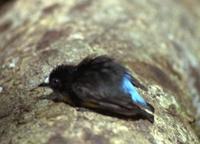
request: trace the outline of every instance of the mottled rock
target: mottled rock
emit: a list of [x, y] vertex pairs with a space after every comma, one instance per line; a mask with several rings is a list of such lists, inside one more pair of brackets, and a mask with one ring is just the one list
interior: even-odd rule
[[[130, 144], [134, 143], [141, 144], [156, 144], [185, 143], [196, 144], [200, 143], [199, 139], [200, 123], [200, 52], [199, 44], [200, 34], [200, 2], [196, 0], [173, 1], [173, 0], [164, 1], [156, 0], [103, 0], [99, 1], [85, 0], [56, 0], [46, 1], [36, 0], [32, 1], [22, 0], [9, 0], [8, 2], [0, 3], [0, 41], [0, 86], [1, 90], [0, 95], [0, 144], [27, 144], [31, 143], [36, 144], [67, 144], [94, 144]], [[41, 96], [51, 93], [51, 90], [38, 89], [33, 91], [29, 91], [45, 79], [53, 68], [57, 65], [63, 63], [75, 64], [82, 60], [85, 56], [92, 55], [101, 55], [103, 54], [110, 55], [128, 67], [136, 78], [147, 87], [147, 91], [139, 90], [140, 94], [148, 100], [155, 108], [155, 123], [152, 124], [145, 120], [133, 121], [128, 121], [112, 117], [102, 115], [89, 111], [84, 112], [76, 111], [76, 109], [63, 103], [55, 103], [51, 101], [37, 99]]]

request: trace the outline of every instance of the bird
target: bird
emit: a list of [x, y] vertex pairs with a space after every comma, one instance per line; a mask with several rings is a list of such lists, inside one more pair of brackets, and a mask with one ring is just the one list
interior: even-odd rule
[[59, 65], [51, 71], [47, 82], [43, 82], [38, 85], [38, 87], [46, 87], [51, 88], [54, 92], [58, 94], [53, 97], [54, 100], [62, 101], [72, 106], [79, 108], [84, 108], [92, 110], [103, 114], [108, 115], [119, 117], [129, 118], [136, 119], [146, 119], [152, 123], [154, 122], [154, 107], [145, 100], [138, 92], [136, 88], [140, 88], [145, 89], [145, 87], [137, 80], [132, 76], [130, 71], [125, 67], [114, 59], [106, 55], [102, 55], [98, 56], [88, 56], [76, 65], [64, 64]]

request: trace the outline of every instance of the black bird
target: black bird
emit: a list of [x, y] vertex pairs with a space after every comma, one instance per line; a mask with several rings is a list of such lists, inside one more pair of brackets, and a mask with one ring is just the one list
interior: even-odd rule
[[73, 106], [77, 107], [81, 107], [91, 109], [98, 112], [115, 116], [137, 119], [139, 118], [146, 119], [153, 123], [154, 119], [153, 112], [154, 114], [154, 108], [141, 97], [137, 91], [135, 87], [139, 87], [144, 89], [144, 86], [139, 83], [136, 79], [132, 77], [129, 71], [124, 67], [111, 58], [107, 56], [100, 56], [96, 57], [87, 57], [81, 62], [77, 65], [60, 65], [53, 70], [50, 74], [48, 82], [42, 83], [38, 87], [49, 87], [55, 92], [60, 94], [54, 97], [54, 100], [60, 100], [65, 102]]

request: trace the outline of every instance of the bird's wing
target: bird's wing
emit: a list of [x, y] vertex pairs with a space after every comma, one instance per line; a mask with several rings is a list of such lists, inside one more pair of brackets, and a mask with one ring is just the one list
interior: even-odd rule
[[145, 100], [143, 98], [137, 91], [132, 82], [132, 78], [130, 74], [124, 74], [122, 81], [121, 88], [123, 92], [127, 94], [132, 98], [133, 102], [134, 102], [140, 105], [145, 107], [146, 105], [147, 107], [147, 104]]
[[[106, 90], [106, 88], [102, 88], [102, 89], [97, 88], [95, 89], [93, 85], [77, 83], [72, 86], [73, 93], [84, 103], [90, 104], [93, 104], [104, 103], [108, 105], [112, 105], [116, 107], [119, 107], [127, 109], [139, 108], [140, 106], [135, 103], [133, 103], [132, 99], [128, 95], [124, 94], [123, 93], [118, 91], [114, 92], [113, 91], [115, 91], [115, 89], [110, 89]], [[112, 91], [112, 92], [108, 92], [111, 91]]]
[[131, 97], [130, 97], [126, 95], [120, 95], [123, 93], [119, 93], [118, 96], [113, 97], [113, 96], [104, 95], [104, 94], [99, 92], [98, 90], [96, 91], [91, 89], [90, 86], [84, 85], [74, 84], [72, 88], [73, 91], [76, 97], [77, 96], [81, 101], [81, 106], [88, 108], [91, 108], [96, 111], [105, 114], [119, 116], [125, 117], [129, 117], [140, 116], [149, 119], [152, 123], [154, 120], [153, 115], [148, 113], [145, 111], [138, 105], [132, 101]]
[[122, 90], [126, 93], [132, 98], [133, 102], [145, 108], [150, 110], [150, 111], [154, 112], [154, 108], [148, 103], [144, 100], [142, 96], [138, 93], [135, 87], [134, 86], [133, 81], [132, 77], [133, 78], [130, 74], [126, 73], [123, 77], [122, 86]]

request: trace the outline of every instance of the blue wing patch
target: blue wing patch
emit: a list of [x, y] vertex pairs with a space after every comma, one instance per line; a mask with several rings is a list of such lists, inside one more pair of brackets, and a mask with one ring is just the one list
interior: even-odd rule
[[122, 88], [125, 93], [130, 95], [133, 101], [138, 104], [143, 106], [147, 106], [147, 104], [144, 99], [140, 96], [136, 89], [131, 82], [131, 76], [129, 74], [125, 74], [123, 78], [122, 84]]

